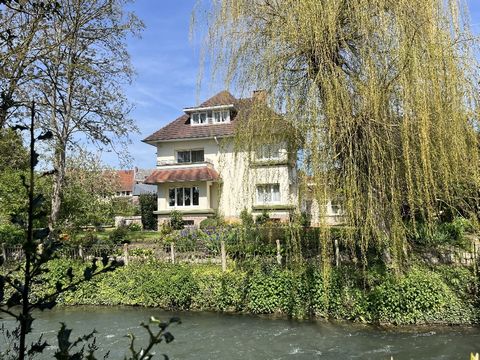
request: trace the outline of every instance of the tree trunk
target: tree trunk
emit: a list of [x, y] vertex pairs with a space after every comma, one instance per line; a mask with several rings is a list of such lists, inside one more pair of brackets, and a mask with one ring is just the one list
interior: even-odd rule
[[55, 152], [54, 165], [56, 171], [53, 177], [53, 186], [51, 206], [51, 213], [49, 226], [52, 230], [57, 223], [60, 215], [60, 211], [62, 202], [63, 189], [65, 181], [66, 165], [66, 147], [64, 143], [59, 143], [57, 139], [57, 144]]

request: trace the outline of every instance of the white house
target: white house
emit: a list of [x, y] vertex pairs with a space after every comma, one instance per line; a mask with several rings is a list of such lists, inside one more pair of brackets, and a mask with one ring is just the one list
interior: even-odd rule
[[222, 91], [198, 106], [185, 108], [182, 115], [142, 141], [157, 147], [157, 169], [146, 179], [145, 183], [158, 185], [158, 208], [156, 212], [160, 223], [168, 219], [173, 209], [182, 212], [186, 221], [195, 224], [219, 211], [228, 221], [238, 219], [241, 211], [245, 208], [256, 216], [267, 210], [271, 218], [288, 221], [291, 212], [297, 207], [297, 193], [296, 154], [288, 153], [286, 144], [266, 144], [253, 152], [239, 152], [234, 150], [234, 134], [237, 126], [257, 98], [237, 99], [226, 91]]

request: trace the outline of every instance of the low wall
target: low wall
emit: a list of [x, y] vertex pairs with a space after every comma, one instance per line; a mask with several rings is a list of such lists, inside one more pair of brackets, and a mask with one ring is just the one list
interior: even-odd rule
[[127, 226], [131, 224], [137, 224], [141, 226], [142, 226], [141, 216], [115, 216], [115, 227], [117, 228], [121, 226]]

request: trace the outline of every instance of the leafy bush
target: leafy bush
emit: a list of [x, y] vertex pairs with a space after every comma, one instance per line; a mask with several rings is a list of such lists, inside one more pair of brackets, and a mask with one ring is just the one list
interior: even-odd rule
[[113, 244], [117, 244], [129, 242], [128, 239], [128, 231], [129, 231], [128, 227], [124, 226], [119, 226], [110, 232], [109, 237], [109, 241], [113, 243]]
[[243, 227], [249, 228], [253, 226], [254, 224], [254, 220], [252, 214], [245, 208], [241, 211], [240, 215], [241, 223]]
[[418, 225], [416, 231], [411, 230], [410, 240], [411, 240], [421, 245], [433, 246], [442, 245], [450, 245], [459, 246], [468, 250], [470, 244], [468, 239], [465, 237], [465, 233], [474, 232], [474, 227], [469, 219], [461, 217], [456, 217], [450, 222], [444, 222], [437, 225], [431, 229], [422, 224]]
[[157, 220], [156, 216], [154, 212], [157, 208], [157, 194], [141, 194], [139, 197], [140, 212], [141, 214], [143, 228], [146, 230], [157, 230]]
[[225, 226], [225, 221], [222, 215], [217, 211], [215, 211], [214, 215], [201, 221], [200, 226], [201, 229], [213, 228], [217, 227], [221, 227]]
[[[474, 281], [474, 276], [468, 270], [446, 266], [435, 271], [416, 267], [399, 279], [377, 271], [374, 288], [365, 288], [361, 274], [353, 267], [333, 268], [327, 277], [315, 266], [300, 267], [293, 269], [283, 269], [277, 265], [253, 263], [249, 271], [238, 270], [223, 272], [220, 266], [208, 264], [196, 265], [174, 265], [149, 259], [147, 254], [139, 251], [138, 255], [147, 258], [144, 262], [132, 262], [127, 266], [101, 276], [81, 285], [73, 292], [62, 295], [61, 302], [70, 305], [129, 305], [152, 306], [173, 310], [238, 311], [257, 314], [281, 313], [296, 318], [306, 318], [310, 316], [368, 322], [403, 324], [446, 323], [469, 323], [475, 320], [473, 287], [463, 284]], [[65, 282], [68, 267], [73, 267], [75, 274], [82, 274], [87, 264], [78, 261], [56, 260], [50, 263], [41, 288], [47, 286], [54, 287], [57, 281]]]
[[203, 229], [214, 228], [219, 226], [218, 220], [215, 218], [206, 218], [200, 222], [200, 228]]
[[472, 321], [472, 309], [458, 298], [458, 296], [448, 286], [439, 275], [426, 269], [415, 268], [399, 280], [392, 279], [387, 281], [375, 288], [371, 295], [370, 303], [372, 313], [377, 320], [381, 322], [387, 322], [397, 324], [417, 324], [437, 322], [454, 323], [460, 323]]
[[184, 228], [184, 224], [183, 216], [179, 211], [175, 210], [171, 212], [170, 217], [170, 225], [173, 230], [180, 230]]
[[259, 225], [263, 225], [265, 224], [269, 221], [270, 217], [267, 211], [265, 210], [263, 210], [262, 214], [256, 217], [255, 222], [255, 223]]
[[80, 245], [84, 247], [89, 247], [95, 244], [99, 241], [99, 239], [95, 232], [91, 230], [89, 230], [82, 234], [79, 234], [73, 237], [69, 242], [71, 245], [78, 246]]
[[7, 245], [15, 245], [20, 244], [24, 241], [25, 237], [25, 235], [24, 230], [17, 226], [12, 224], [1, 224], [0, 227], [0, 243], [4, 243]]

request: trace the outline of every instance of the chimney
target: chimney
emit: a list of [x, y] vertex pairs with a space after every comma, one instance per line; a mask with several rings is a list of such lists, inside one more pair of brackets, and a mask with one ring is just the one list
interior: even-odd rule
[[266, 102], [267, 98], [267, 94], [266, 90], [254, 90], [252, 96], [252, 98], [256, 101], [262, 102]]

